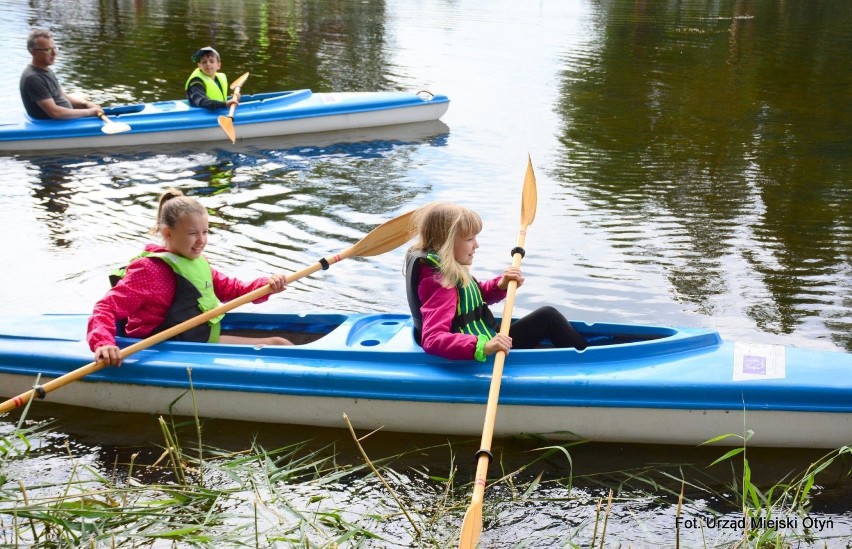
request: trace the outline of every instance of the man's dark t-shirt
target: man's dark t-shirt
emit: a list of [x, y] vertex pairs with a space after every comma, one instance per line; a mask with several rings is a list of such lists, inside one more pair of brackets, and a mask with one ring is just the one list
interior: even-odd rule
[[58, 81], [53, 71], [40, 69], [30, 64], [23, 71], [20, 82], [20, 91], [22, 100], [27, 113], [34, 119], [50, 119], [49, 115], [38, 105], [38, 101], [52, 97], [57, 105], [68, 108], [73, 108], [72, 104], [64, 98]]

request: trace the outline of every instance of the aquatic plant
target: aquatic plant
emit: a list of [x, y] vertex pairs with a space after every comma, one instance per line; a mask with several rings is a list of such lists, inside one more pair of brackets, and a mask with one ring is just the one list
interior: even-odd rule
[[[760, 548], [792, 546], [794, 542], [814, 543], [824, 538], [813, 530], [821, 528], [820, 519], [811, 516], [813, 491], [818, 488], [817, 477], [835, 464], [852, 457], [852, 447], [846, 446], [831, 451], [812, 463], [802, 472], [785, 478], [763, 490], [752, 482], [752, 468], [747, 456], [748, 442], [755, 433], [747, 428], [743, 435], [731, 434], [720, 435], [703, 443], [710, 444], [730, 438], [740, 439], [741, 444], [726, 452], [709, 465], [713, 466], [726, 462], [732, 464], [733, 478], [727, 488], [736, 497], [731, 503], [742, 510], [741, 520], [736, 521], [741, 527], [744, 546]], [[740, 473], [732, 462], [738, 456], [742, 456]], [[840, 475], [848, 477], [852, 474], [852, 468], [847, 467]]]
[[[357, 435], [354, 426], [349, 430], [362, 458], [341, 462], [338, 445], [305, 441], [269, 450], [253, 438], [245, 449], [236, 450], [212, 447], [202, 443], [203, 425], [198, 418], [180, 419], [171, 416], [157, 418], [164, 444], [146, 456], [141, 450], [108, 472], [65, 444], [64, 477], [22, 477], [20, 471], [33, 471], [55, 446], [39, 440], [53, 436], [45, 424], [23, 422], [0, 433], [0, 545], [16, 547], [136, 547], [173, 546], [332, 547], [454, 547], [468, 500], [471, 481], [460, 476], [455, 442], [415, 449], [375, 459], [368, 456], [372, 433]], [[752, 525], [751, 518], [807, 517], [827, 476], [841, 482], [850, 475], [851, 448], [840, 448], [809, 464], [804, 471], [763, 487], [752, 481], [753, 458], [748, 450], [748, 432], [741, 444], [705, 466], [691, 463], [663, 463], [578, 474], [575, 469], [580, 441], [555, 444], [536, 439], [495, 446], [495, 467], [501, 474], [488, 482], [482, 542], [489, 547], [615, 547], [665, 545], [681, 547], [791, 547], [824, 539], [814, 531], [786, 531], [766, 521]], [[714, 520], [748, 518], [748, 529], [720, 531], [701, 523], [694, 529], [685, 522], [698, 517]], [[723, 465], [730, 465], [734, 480], [720, 482], [713, 473]], [[433, 452], [445, 453], [446, 463], [436, 466]], [[667, 521], [675, 528], [661, 530], [659, 521]]]

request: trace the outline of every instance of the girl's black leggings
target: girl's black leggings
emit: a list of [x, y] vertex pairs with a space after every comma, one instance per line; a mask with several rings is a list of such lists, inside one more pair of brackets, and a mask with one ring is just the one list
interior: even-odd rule
[[573, 347], [579, 350], [586, 349], [587, 343], [583, 337], [558, 310], [551, 306], [543, 306], [511, 324], [509, 334], [512, 339], [512, 348], [517, 349], [528, 349], [535, 348], [545, 340], [550, 340], [554, 347], [563, 348]]

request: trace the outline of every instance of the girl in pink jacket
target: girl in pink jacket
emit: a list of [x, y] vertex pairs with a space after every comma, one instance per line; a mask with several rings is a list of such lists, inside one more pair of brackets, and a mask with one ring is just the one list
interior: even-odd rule
[[446, 358], [486, 361], [486, 357], [500, 351], [509, 352], [510, 348], [530, 349], [547, 340], [555, 347], [572, 347], [582, 350], [587, 346], [585, 340], [557, 309], [549, 306], [542, 307], [512, 323], [508, 337], [498, 333], [499, 328], [488, 306], [505, 298], [509, 282], [514, 279], [519, 287], [525, 282], [520, 269], [509, 265], [502, 275], [484, 282], [478, 281], [468, 273], [478, 246], [476, 238], [483, 228], [480, 216], [467, 208], [448, 202], [433, 202], [419, 209], [413, 219], [419, 240], [408, 250], [405, 270], [409, 303], [415, 326], [415, 335], [426, 352]]
[[[114, 285], [96, 304], [88, 323], [87, 340], [95, 355], [95, 360], [118, 366], [121, 362], [120, 351], [115, 339], [119, 324], [128, 337], [146, 338], [217, 307], [221, 301], [229, 301], [269, 284], [273, 293], [284, 291], [287, 277], [280, 274], [260, 278], [248, 283], [226, 276], [211, 267], [203, 255], [208, 239], [209, 226], [207, 210], [200, 202], [174, 189], [168, 189], [160, 198], [157, 223], [151, 231], [162, 236], [164, 245], [151, 244], [123, 270], [110, 277]], [[174, 340], [205, 342], [238, 343], [261, 345], [290, 345], [290, 341], [282, 337], [245, 337], [220, 333], [221, 315], [203, 324], [174, 336]], [[254, 301], [258, 303], [268, 300], [268, 294]]]

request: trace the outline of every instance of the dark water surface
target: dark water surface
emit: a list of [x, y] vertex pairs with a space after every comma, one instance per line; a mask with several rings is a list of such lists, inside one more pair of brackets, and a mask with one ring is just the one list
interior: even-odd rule
[[[67, 91], [85, 92], [104, 105], [179, 98], [196, 48], [212, 44], [223, 56], [223, 70], [232, 77], [250, 71], [244, 94], [309, 87], [315, 91], [427, 90], [448, 95], [453, 103], [440, 123], [321, 136], [134, 149], [0, 156], [0, 229], [6, 237], [7, 258], [0, 272], [0, 311], [6, 314], [88, 311], [107, 288], [107, 272], [136, 253], [147, 240], [160, 190], [172, 185], [198, 197], [213, 213], [208, 257], [220, 270], [246, 278], [273, 271], [294, 272], [350, 245], [382, 221], [435, 199], [457, 200], [478, 210], [486, 222], [474, 271], [484, 274], [501, 271], [515, 242], [523, 176], [528, 154], [536, 167], [540, 205], [526, 242], [526, 282], [515, 303], [519, 315], [550, 302], [572, 319], [714, 327], [726, 338], [852, 352], [852, 3], [799, 1], [453, 1], [178, 1], [0, 0], [0, 65], [6, 69], [0, 121], [22, 113], [17, 78], [29, 59], [24, 40], [33, 25], [53, 29], [61, 52], [54, 68]], [[405, 311], [400, 249], [370, 260], [352, 260], [297, 284], [257, 310], [276, 312], [338, 309], [348, 311]], [[485, 535], [492, 547], [522, 545], [536, 539], [567, 543], [566, 516], [588, 514], [588, 505], [564, 502], [504, 508]], [[147, 442], [146, 417], [64, 415], [61, 408], [45, 408], [80, 448], [100, 448], [91, 462], [110, 468], [112, 451]], [[657, 462], [690, 462], [703, 466], [719, 456], [702, 450], [592, 445], [575, 452], [573, 463], [579, 469], [629, 469]], [[674, 543], [668, 509], [649, 505], [626, 509], [609, 527], [637, 547]], [[815, 506], [836, 519], [833, 535], [852, 536], [848, 486], [830, 486]], [[786, 451], [765, 454], [763, 473], [771, 483], [823, 453]], [[216, 443], [240, 446], [252, 430], [270, 434], [269, 426], [242, 426], [216, 434]], [[432, 444], [431, 438], [385, 436], [386, 447]], [[542, 485], [543, 498], [562, 498], [562, 491]], [[293, 428], [276, 442], [312, 434]], [[444, 454], [428, 464], [440, 469], [450, 464]], [[347, 444], [349, 432], [323, 434]], [[470, 476], [468, 460], [461, 459], [460, 479]], [[141, 431], [128, 437], [128, 423]]]

